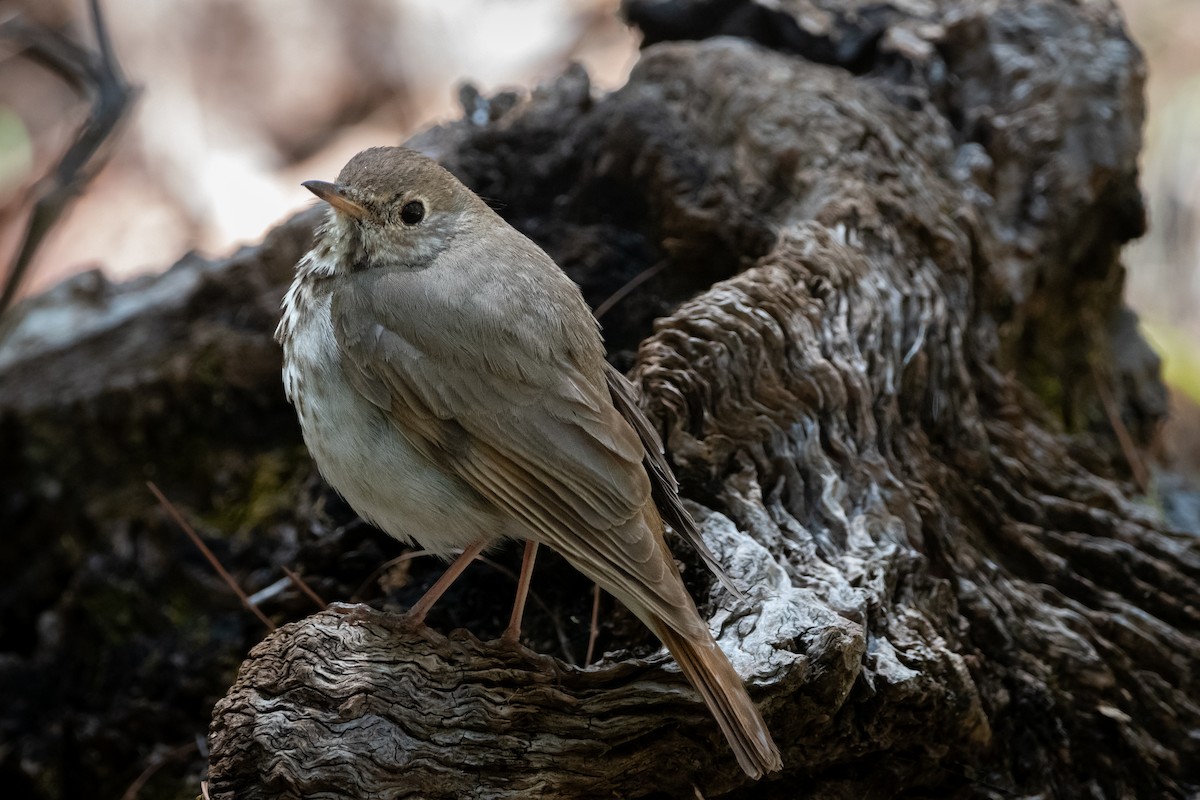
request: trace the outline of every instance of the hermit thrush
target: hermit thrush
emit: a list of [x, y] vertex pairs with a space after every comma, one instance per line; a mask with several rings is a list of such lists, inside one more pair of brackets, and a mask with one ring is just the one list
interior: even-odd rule
[[489, 545], [511, 538], [528, 543], [521, 587], [507, 637], [515, 639], [535, 546], [544, 542], [625, 604], [664, 642], [713, 714], [746, 773], [756, 778], [781, 768], [780, 754], [739, 677], [716, 644], [681, 580], [663, 537], [664, 518], [697, 546], [708, 564], [724, 577], [681, 503], [657, 435], [636, 404], [634, 387], [607, 364], [599, 329], [578, 288], [549, 257], [434, 161], [407, 149], [379, 147], [357, 154], [333, 183], [311, 181], [303, 184], [332, 207], [313, 249], [299, 262], [276, 335], [284, 348], [284, 387], [299, 416], [306, 443], [323, 475], [363, 517], [395, 537], [435, 552], [463, 554], [412, 612], [418, 620], [468, 562]]

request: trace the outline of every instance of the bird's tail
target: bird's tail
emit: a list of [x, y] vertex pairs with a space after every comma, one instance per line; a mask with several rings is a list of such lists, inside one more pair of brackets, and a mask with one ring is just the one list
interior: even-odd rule
[[715, 718], [743, 770], [755, 780], [782, 768], [781, 756], [759, 712], [746, 691], [741, 678], [706, 629], [701, 635], [684, 636], [662, 620], [651, 626], [675, 658], [689, 682], [696, 689]]

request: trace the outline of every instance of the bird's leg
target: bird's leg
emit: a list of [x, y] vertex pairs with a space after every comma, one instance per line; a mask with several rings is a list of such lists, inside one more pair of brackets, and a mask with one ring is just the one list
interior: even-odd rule
[[436, 602], [470, 564], [487, 546], [489, 540], [481, 540], [466, 548], [450, 565], [440, 578], [436, 581], [419, 601], [411, 607], [407, 615], [408, 621], [415, 626], [422, 624], [428, 612]]
[[514, 644], [519, 641], [524, 607], [527, 599], [538, 546], [536, 541], [527, 541], [525, 547], [514, 606], [508, 625], [501, 637], [502, 642]]
[[598, 627], [599, 609], [600, 605], [601, 593], [600, 584], [594, 584], [593, 601], [587, 649], [583, 665], [588, 666], [592, 661], [595, 643], [599, 632]]

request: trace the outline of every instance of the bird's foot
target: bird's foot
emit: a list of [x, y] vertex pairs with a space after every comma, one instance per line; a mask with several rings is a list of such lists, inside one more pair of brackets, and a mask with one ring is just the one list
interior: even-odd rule
[[496, 641], [502, 646], [513, 648], [522, 648], [526, 649], [520, 642], [521, 632], [519, 627], [514, 630], [510, 625], [501, 635]]
[[398, 627], [407, 632], [418, 632], [429, 629], [425, 621], [426, 614], [418, 610], [411, 609], [401, 614], [398, 620]]
[[354, 624], [368, 622], [373, 614], [378, 613], [371, 606], [359, 603], [354, 604], [332, 603], [329, 608], [335, 613], [341, 616], [341, 622]]

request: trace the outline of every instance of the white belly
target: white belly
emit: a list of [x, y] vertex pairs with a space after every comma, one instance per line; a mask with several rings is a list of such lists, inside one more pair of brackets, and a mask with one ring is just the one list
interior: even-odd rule
[[306, 444], [323, 476], [363, 518], [397, 538], [437, 553], [455, 551], [485, 538], [499, 539], [514, 532], [512, 524], [458, 477], [443, 472], [410, 445], [385, 417], [383, 411], [360, 395], [342, 376], [340, 358], [329, 315], [329, 299], [316, 299], [315, 322], [301, 326], [293, 316], [290, 335], [285, 342], [284, 381], [289, 398], [296, 407]]

